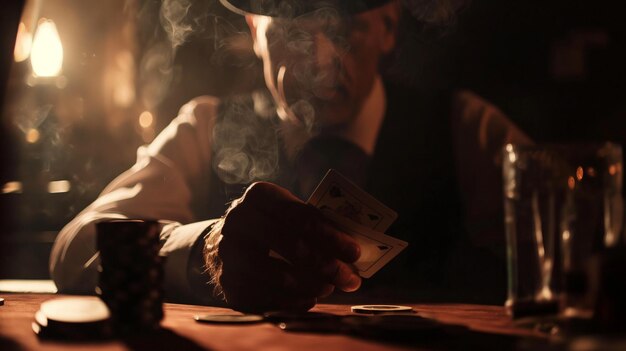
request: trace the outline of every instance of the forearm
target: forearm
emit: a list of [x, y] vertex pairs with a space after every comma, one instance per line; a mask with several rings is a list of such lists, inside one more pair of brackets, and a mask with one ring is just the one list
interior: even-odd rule
[[53, 246], [50, 258], [50, 274], [60, 293], [87, 294], [94, 294], [97, 282], [97, 268], [99, 262], [96, 247], [96, 234], [95, 223], [101, 220], [117, 218], [124, 218], [117, 215], [110, 215], [99, 213], [82, 213], [64, 227], [58, 235]]
[[165, 264], [164, 288], [166, 297], [169, 301], [205, 304], [214, 304], [216, 300], [212, 298], [212, 290], [209, 284], [209, 277], [204, 266], [202, 251], [205, 235], [216, 220], [208, 220], [182, 225], [173, 222], [169, 228], [165, 227], [161, 234], [162, 247], [160, 251], [161, 255], [166, 257]]
[[[213, 298], [214, 289], [211, 283], [211, 275], [207, 273], [203, 252], [205, 245], [205, 238], [216, 220], [208, 220], [185, 225], [175, 222], [161, 221], [161, 231], [160, 238], [162, 245], [160, 254], [166, 257], [165, 264], [164, 288], [167, 299], [172, 301], [211, 304], [219, 303], [219, 299]], [[95, 223], [99, 221], [122, 217], [118, 215], [110, 215], [102, 214], [92, 221], [88, 221], [82, 216], [78, 217], [64, 228], [56, 242], [51, 255], [51, 275], [60, 293], [94, 294], [98, 280], [97, 268], [99, 263], [99, 258], [96, 246], [96, 239]]]
[[[180, 114], [150, 145], [139, 147], [136, 164], [112, 181], [97, 199], [62, 230], [55, 241], [50, 261], [51, 275], [61, 292], [93, 293], [97, 282], [97, 267], [99, 263], [95, 245], [96, 241], [95, 222], [110, 219], [158, 219], [161, 224], [161, 254], [166, 256], [164, 288], [167, 296], [178, 300], [206, 295], [208, 276], [205, 271], [202, 250], [204, 246], [204, 235], [214, 221], [194, 222], [194, 215], [190, 206], [196, 196], [206, 196], [193, 185], [206, 181], [210, 163], [210, 133], [216, 114], [217, 100], [203, 97], [184, 106]], [[195, 284], [203, 280], [203, 284]]]

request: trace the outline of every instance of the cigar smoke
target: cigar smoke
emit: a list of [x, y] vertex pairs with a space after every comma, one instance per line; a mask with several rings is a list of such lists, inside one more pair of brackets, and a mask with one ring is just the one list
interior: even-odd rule
[[[271, 97], [255, 98], [255, 106], [271, 106], [268, 100], [275, 102], [274, 109], [281, 119], [269, 124], [267, 118], [259, 117], [258, 108], [250, 108], [242, 105], [228, 110], [214, 133], [214, 139], [218, 152], [214, 160], [214, 167], [221, 179], [227, 183], [247, 183], [258, 180], [273, 180], [278, 173], [280, 148], [284, 146], [286, 157], [293, 157], [304, 144], [317, 133], [315, 104], [311, 101], [317, 98], [318, 88], [336, 84], [340, 71], [316, 70], [315, 44], [315, 34], [289, 21], [275, 21], [268, 17], [256, 17], [257, 32], [255, 52], [264, 60], [263, 72]], [[329, 7], [323, 7], [309, 15], [307, 19], [324, 27], [324, 37], [335, 47], [337, 56], [348, 49], [347, 41], [340, 16], [336, 9]], [[271, 57], [271, 53], [281, 50], [270, 50], [271, 47], [280, 47], [287, 57], [298, 58], [289, 62], [280, 62], [278, 58]], [[295, 87], [303, 93], [291, 101], [287, 100], [288, 89]], [[291, 8], [283, 8], [284, 16], [290, 16]], [[287, 87], [286, 76], [292, 80]]]
[[[266, 18], [267, 24], [257, 34], [255, 52], [276, 65], [265, 65], [263, 69], [271, 97], [256, 98], [252, 105], [245, 102], [230, 102], [214, 131], [214, 149], [213, 168], [224, 182], [232, 184], [247, 183], [257, 180], [273, 180], [279, 168], [279, 155], [284, 141], [288, 146], [287, 154], [294, 154], [301, 145], [317, 133], [315, 102], [327, 89], [343, 79], [340, 65], [334, 70], [316, 69], [315, 34], [290, 21], [276, 21]], [[216, 8], [209, 5], [210, 0], [162, 0], [159, 13], [162, 27], [169, 43], [169, 54], [162, 50], [155, 50], [156, 57], [146, 61], [146, 67], [152, 67], [151, 71], [162, 75], [160, 82], [170, 82], [175, 72], [171, 67], [175, 50], [200, 33], [215, 44], [211, 64], [233, 61], [238, 51], [233, 47], [252, 44], [247, 29], [218, 15]], [[342, 16], [333, 6], [323, 6], [306, 16], [322, 27], [324, 39], [331, 43], [340, 61], [340, 54], [349, 50], [348, 30]], [[401, 0], [411, 15], [421, 21], [431, 23], [450, 20], [458, 7], [459, 0]], [[271, 47], [279, 46], [287, 57], [298, 57], [294, 62], [281, 62], [279, 58], [269, 57]], [[274, 12], [279, 17], [288, 18], [293, 16], [294, 9], [281, 2]], [[270, 124], [266, 111], [278, 109], [282, 122]], [[288, 96], [295, 88], [303, 93], [296, 96]], [[155, 88], [151, 90], [155, 96], [162, 93]], [[222, 6], [216, 1], [212, 1], [214, 6]], [[259, 105], [264, 112], [259, 115]], [[276, 4], [268, 0], [265, 4]]]
[[[252, 41], [243, 18], [238, 15], [233, 17], [240, 22], [233, 22], [230, 18], [223, 16], [225, 10], [216, 0], [162, 0], [159, 10], [160, 24], [165, 37], [153, 50], [142, 65], [150, 75], [161, 80], [160, 86], [148, 84], [151, 96], [159, 96], [166, 92], [157, 89], [167, 89], [179, 73], [174, 65], [176, 52], [189, 41], [199, 41], [213, 46], [211, 56], [206, 58], [206, 64], [230, 69], [249, 68], [256, 64], [255, 56], [245, 55], [246, 51], [251, 52]], [[257, 180], [272, 180], [277, 173], [280, 153], [277, 129], [270, 119], [274, 115], [272, 102], [262, 94], [255, 94], [253, 102], [248, 98], [222, 98], [223, 106], [220, 119], [213, 131], [212, 146], [213, 154], [212, 167], [221, 180], [228, 184], [245, 184]], [[224, 82], [228, 85], [233, 82]]]
[[160, 17], [161, 23], [169, 39], [174, 50], [185, 42], [186, 38], [194, 31], [193, 21], [188, 18], [189, 9], [191, 8], [191, 2], [188, 0], [163, 0], [160, 12]]
[[216, 126], [213, 132], [213, 143], [215, 152], [212, 166], [221, 180], [228, 184], [245, 184], [257, 180], [273, 180], [279, 167], [280, 147], [276, 125], [272, 120], [270, 111], [264, 109], [269, 106], [268, 97], [256, 93], [251, 104], [246, 98], [239, 99], [234, 98], [222, 110], [223, 118]]

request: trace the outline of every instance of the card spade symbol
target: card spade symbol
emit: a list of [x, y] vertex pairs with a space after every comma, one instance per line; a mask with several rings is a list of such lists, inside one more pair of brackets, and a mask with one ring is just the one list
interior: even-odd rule
[[367, 215], [371, 221], [378, 221], [380, 217], [374, 214], [369, 214]]
[[329, 191], [329, 194], [333, 197], [341, 197], [342, 195], [341, 189], [336, 186], [332, 186]]
[[385, 245], [378, 245], [377, 248], [378, 246], [379, 250], [384, 251], [389, 250], [389, 247]]

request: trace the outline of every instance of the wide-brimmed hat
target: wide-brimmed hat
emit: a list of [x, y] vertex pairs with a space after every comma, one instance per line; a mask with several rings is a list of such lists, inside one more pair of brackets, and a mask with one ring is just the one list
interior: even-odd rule
[[344, 14], [353, 14], [366, 11], [381, 6], [391, 0], [219, 0], [223, 5], [232, 11], [243, 15], [252, 14], [262, 15], [276, 17], [284, 17], [291, 18], [316, 11], [321, 9], [332, 8]]

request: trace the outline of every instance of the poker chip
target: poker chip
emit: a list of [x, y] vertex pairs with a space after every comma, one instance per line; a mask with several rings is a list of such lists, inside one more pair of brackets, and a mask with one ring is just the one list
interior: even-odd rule
[[33, 322], [39, 325], [39, 326], [44, 328], [48, 326], [48, 320], [41, 310], [40, 310], [35, 313], [34, 319], [35, 321]]
[[4, 304], [4, 300], [5, 302], [4, 298], [0, 298], [0, 306], [3, 306]]
[[34, 314], [34, 320], [31, 324], [32, 329], [40, 338], [70, 339], [75, 340], [98, 339], [110, 336], [110, 314], [106, 305], [99, 299], [95, 297], [69, 297], [49, 300], [42, 303], [39, 310]]
[[40, 310], [35, 313], [34, 320], [31, 324], [32, 329], [34, 333], [43, 338], [47, 337], [51, 337], [55, 335], [50, 335], [50, 334], [48, 326], [48, 321], [44, 314]]
[[220, 324], [249, 324], [263, 322], [264, 318], [263, 316], [251, 314], [237, 315], [210, 314], [209, 314], [205, 315], [198, 315], [194, 316], [194, 319], [199, 322], [205, 323]]
[[33, 331], [35, 334], [43, 337], [43, 329], [38, 323], [34, 322], [32, 322], [31, 325], [31, 327]]
[[49, 300], [42, 303], [40, 309], [40, 318], [45, 318], [51, 321], [65, 323], [90, 323], [103, 321], [109, 318], [110, 314], [106, 305], [98, 297], [71, 297], [69, 298], [61, 298]]
[[390, 305], [357, 305], [351, 307], [351, 311], [355, 313], [366, 314], [371, 314], [392, 313], [399, 313], [412, 312], [413, 310], [410, 306]]

